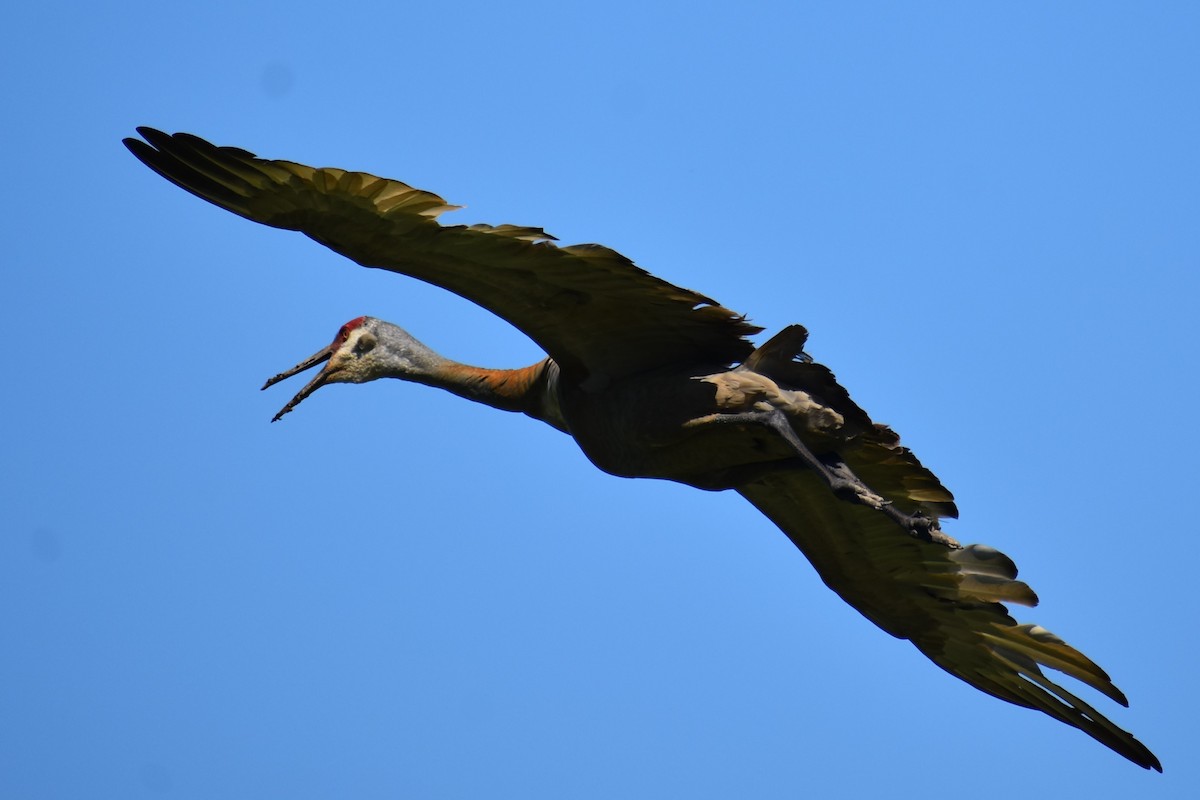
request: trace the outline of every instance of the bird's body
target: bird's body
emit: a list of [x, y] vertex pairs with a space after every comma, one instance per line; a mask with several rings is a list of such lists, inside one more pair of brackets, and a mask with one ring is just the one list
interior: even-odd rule
[[695, 423], [722, 412], [716, 382], [724, 375], [703, 370], [670, 370], [656, 372], [640, 378], [619, 380], [602, 392], [590, 392], [560, 380], [559, 391], [564, 420], [580, 448], [597, 468], [619, 477], [642, 477], [672, 480], [704, 489], [731, 489], [736, 483], [724, 474], [727, 470], [789, 458], [790, 454], [783, 445], [771, 449], [766, 436], [756, 439], [744, 435], [744, 431], [720, 425]]
[[1045, 677], [1040, 667], [1057, 669], [1125, 705], [1125, 698], [1098, 666], [1041, 627], [1016, 624], [1001, 603], [1037, 604], [1006, 555], [980, 545], [963, 546], [942, 532], [938, 519], [958, 515], [951, 495], [889, 429], [872, 421], [826, 369], [803, 353], [807, 331], [791, 325], [756, 349], [746, 337], [760, 330], [706, 297], [652, 277], [610, 249], [591, 244], [557, 248], [541, 229], [512, 226], [440, 226], [435, 217], [450, 208], [438, 196], [368, 174], [264, 160], [236, 148], [219, 148], [188, 134], [169, 135], [143, 128], [145, 140], [125, 140], [134, 155], [163, 176], [204, 199], [258, 222], [301, 231], [361, 264], [408, 274], [463, 295], [509, 320], [545, 348], [549, 358], [521, 369], [483, 369], [445, 359], [393, 324], [364, 316], [344, 325], [330, 345], [266, 385], [328, 362], [279, 414], [276, 420], [327, 382], [359, 383], [389, 377], [427, 384], [506, 411], [522, 412], [571, 435], [594, 465], [615, 476], [669, 479], [705, 490], [737, 490], [788, 535], [833, 590], [889, 634], [910, 640], [938, 665], [991, 695], [1044, 712], [1082, 730], [1142, 767], [1162, 769], [1151, 751], [1079, 698]]

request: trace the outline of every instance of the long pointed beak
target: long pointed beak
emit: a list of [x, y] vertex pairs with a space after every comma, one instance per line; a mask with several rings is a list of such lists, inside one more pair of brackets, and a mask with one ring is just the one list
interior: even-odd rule
[[[263, 390], [285, 379], [309, 369], [330, 359], [335, 350], [336, 341], [290, 369], [280, 373], [267, 380], [263, 386]], [[301, 402], [326, 383], [328, 379], [328, 371], [323, 369], [304, 387], [272, 418], [271, 422], [276, 422], [292, 410]]]

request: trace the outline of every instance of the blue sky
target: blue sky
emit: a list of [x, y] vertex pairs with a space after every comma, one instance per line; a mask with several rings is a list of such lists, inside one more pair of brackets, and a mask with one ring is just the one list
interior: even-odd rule
[[[5, 263], [0, 330], [9, 347], [3, 395], [0, 502], [0, 794], [11, 798], [912, 797], [968, 788], [973, 796], [1197, 797], [1196, 745], [1195, 418], [1200, 189], [1200, 13], [1193, 4], [1056, 4], [1054, 9], [975, 4], [393, 3], [48, 3], [0, 11], [5, 31]], [[259, 227], [189, 197], [140, 166], [119, 144], [139, 124], [190, 132], [270, 156], [394, 176], [468, 206], [458, 220], [541, 225], [565, 242], [605, 242], [664, 278], [712, 296], [771, 330], [799, 321], [811, 330], [810, 350], [876, 419], [890, 423], [956, 494], [963, 516], [948, 532], [1008, 552], [1043, 601], [1018, 617], [1047, 626], [1098, 661], [1132, 699], [1129, 711], [1096, 701], [1160, 755], [1167, 773], [1148, 775], [1072, 729], [977, 693], [879, 631], [827, 590], [782, 534], [737, 496], [603, 476], [561, 435], [532, 421], [400, 382], [325, 389], [276, 426], [267, 422], [293, 389], [257, 392], [263, 380], [327, 343], [341, 323], [365, 313], [396, 321], [445, 354], [470, 363], [520, 367], [541, 357], [530, 341], [469, 303], [402, 277], [359, 269], [300, 236]]]

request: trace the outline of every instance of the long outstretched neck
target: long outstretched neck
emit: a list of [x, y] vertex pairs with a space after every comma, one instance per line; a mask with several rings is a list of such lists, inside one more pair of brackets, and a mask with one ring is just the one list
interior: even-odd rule
[[[375, 353], [377, 366], [367, 378], [390, 377], [437, 387], [472, 401], [503, 410], [524, 413], [566, 431], [558, 406], [557, 395], [557, 366], [550, 358], [520, 369], [489, 369], [463, 364], [440, 355], [397, 326], [381, 321], [373, 321], [371, 327], [382, 345]], [[353, 346], [358, 334], [350, 332], [346, 346]]]
[[342, 326], [332, 343], [306, 360], [268, 380], [263, 389], [326, 361], [325, 367], [273, 418], [277, 421], [323, 385], [335, 383], [364, 383], [383, 378], [395, 378], [437, 387], [473, 401], [506, 411], [523, 412], [567, 433], [558, 398], [558, 367], [550, 358], [521, 369], [489, 369], [470, 366], [443, 357], [394, 324], [371, 317], [359, 317]]
[[557, 402], [557, 367], [550, 358], [520, 369], [491, 369], [471, 366], [437, 356], [439, 360], [429, 371], [420, 376], [398, 376], [444, 389], [467, 399], [507, 411], [521, 412], [566, 431]]

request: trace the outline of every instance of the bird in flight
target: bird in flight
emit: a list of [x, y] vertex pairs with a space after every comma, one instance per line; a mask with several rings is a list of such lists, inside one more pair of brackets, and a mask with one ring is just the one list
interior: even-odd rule
[[756, 348], [748, 337], [762, 330], [707, 297], [656, 278], [613, 250], [596, 244], [558, 246], [543, 229], [510, 225], [440, 225], [438, 217], [454, 208], [437, 195], [365, 173], [261, 159], [239, 148], [219, 147], [188, 133], [168, 134], [145, 127], [123, 142], [143, 164], [190, 193], [252, 221], [303, 233], [359, 264], [404, 274], [457, 293], [507, 320], [534, 340], [549, 357], [521, 369], [488, 369], [465, 365], [441, 356], [392, 323], [365, 316], [346, 322], [326, 348], [266, 382], [266, 387], [324, 363], [320, 370], [273, 419], [278, 420], [323, 385], [393, 378], [426, 384], [502, 410], [525, 413], [570, 435], [597, 468], [617, 476], [668, 479], [707, 490], [735, 490], [778, 526], [811, 562], [826, 584], [879, 628], [914, 645], [940, 667], [992, 696], [1039, 711], [1082, 731], [1136, 764], [1162, 772], [1160, 762], [1147, 747], [1043, 672], [1050, 667], [1127, 706], [1126, 697], [1094, 662], [1045, 629], [1013, 620], [1003, 603], [1036, 606], [1037, 598], [1007, 556], [985, 545], [961, 545], [942, 531], [938, 520], [958, 516], [952, 495], [887, 426], [874, 422], [827, 370], [803, 352], [808, 332], [798, 324], [786, 328]]

